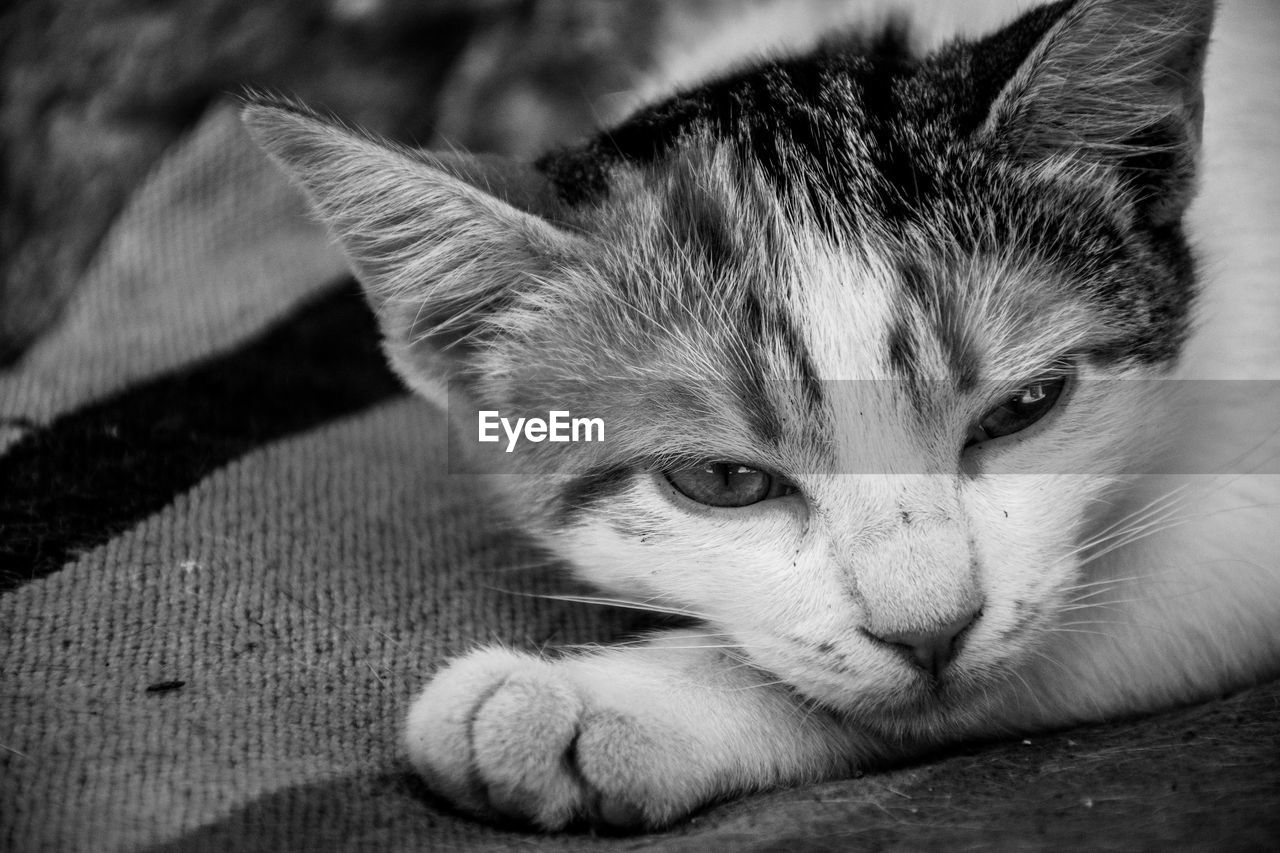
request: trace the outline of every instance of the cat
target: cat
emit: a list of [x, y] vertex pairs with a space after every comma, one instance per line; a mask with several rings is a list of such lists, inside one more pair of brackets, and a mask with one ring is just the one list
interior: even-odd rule
[[[1205, 195], [1219, 206], [1190, 216], [1203, 138], [1229, 146], [1249, 133], [1205, 124], [1204, 71], [1215, 7], [1200, 0], [1065, 0], [1031, 9], [988, 31], [923, 51], [900, 20], [726, 73], [645, 107], [603, 133], [530, 163], [398, 147], [270, 97], [251, 101], [243, 116], [254, 137], [304, 189], [348, 255], [379, 316], [390, 361], [414, 390], [449, 405], [460, 435], [475, 435], [476, 408], [523, 415], [564, 408], [600, 416], [609, 433], [599, 444], [528, 443], [496, 486], [520, 523], [611, 599], [697, 619], [634, 642], [554, 659], [498, 646], [471, 651], [437, 673], [409, 709], [403, 737], [410, 762], [434, 790], [476, 815], [515, 817], [550, 830], [581, 823], [624, 829], [661, 828], [714, 800], [780, 785], [830, 779], [953, 744], [1147, 712], [1222, 694], [1280, 673], [1280, 479], [1268, 466], [1279, 416], [1265, 383], [1197, 408], [1178, 407], [1179, 378], [1277, 378], [1276, 333], [1250, 343], [1231, 323], [1274, 324], [1280, 296], [1243, 209], [1249, 167], [1207, 171]], [[1187, 223], [1213, 236], [1202, 261]]]

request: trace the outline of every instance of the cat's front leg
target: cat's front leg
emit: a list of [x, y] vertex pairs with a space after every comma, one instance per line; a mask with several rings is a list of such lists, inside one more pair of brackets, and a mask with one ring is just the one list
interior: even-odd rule
[[671, 632], [642, 644], [553, 661], [499, 648], [486, 648], [454, 661], [437, 675], [411, 707], [404, 737], [411, 762], [433, 788], [470, 812], [522, 818], [551, 830], [579, 820], [617, 828], [658, 828], [717, 798], [779, 784], [834, 777], [851, 769], [870, 752], [870, 745], [821, 711], [801, 705], [791, 692], [772, 683], [769, 675], [731, 660], [706, 637], [693, 632]]

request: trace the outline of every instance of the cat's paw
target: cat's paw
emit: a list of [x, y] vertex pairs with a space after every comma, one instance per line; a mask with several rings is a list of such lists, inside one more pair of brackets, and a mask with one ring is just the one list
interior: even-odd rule
[[670, 822], [700, 804], [701, 798], [686, 775], [694, 759], [688, 750], [680, 750], [674, 732], [662, 731], [638, 714], [599, 703], [591, 684], [574, 680], [565, 665], [499, 649], [484, 649], [454, 662], [437, 675], [410, 708], [404, 738], [411, 762], [432, 788], [471, 812], [524, 819], [551, 830], [579, 821], [619, 829], [651, 828]]

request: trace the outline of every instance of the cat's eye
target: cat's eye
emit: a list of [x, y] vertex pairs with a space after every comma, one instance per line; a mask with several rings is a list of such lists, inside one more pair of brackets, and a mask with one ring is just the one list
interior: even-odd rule
[[1045, 417], [1059, 401], [1068, 381], [1067, 373], [1056, 373], [1028, 383], [1015, 390], [987, 412], [971, 428], [966, 442], [968, 446], [1020, 432]]
[[674, 488], [693, 501], [710, 506], [731, 508], [748, 506], [762, 501], [795, 493], [796, 488], [782, 479], [763, 470], [736, 462], [712, 461], [666, 472], [665, 476]]

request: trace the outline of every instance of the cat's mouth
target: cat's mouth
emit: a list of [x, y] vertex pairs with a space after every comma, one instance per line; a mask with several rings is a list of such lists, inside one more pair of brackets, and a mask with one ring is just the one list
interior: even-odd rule
[[994, 660], [976, 637], [964, 637], [948, 660], [925, 665], [910, 650], [863, 638], [843, 642], [825, 641], [815, 643], [792, 636], [777, 644], [748, 650], [749, 655], [784, 681], [802, 699], [866, 728], [898, 737], [908, 734], [921, 737], [958, 717], [972, 715], [977, 704], [1007, 679], [1014, 660]]

